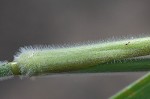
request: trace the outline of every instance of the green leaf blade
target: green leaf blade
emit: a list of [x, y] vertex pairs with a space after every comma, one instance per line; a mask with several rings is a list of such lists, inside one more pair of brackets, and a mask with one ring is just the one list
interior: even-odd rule
[[124, 89], [115, 95], [110, 98], [111, 99], [150, 99], [150, 73], [147, 74], [140, 79], [135, 82]]
[[108, 72], [129, 72], [144, 71], [148, 71], [150, 70], [150, 66], [149, 61], [150, 63], [150, 58], [144, 58], [140, 59], [141, 58], [137, 59], [132, 59], [122, 60], [112, 61], [107, 63], [101, 64], [94, 66], [88, 67], [90, 68], [81, 69], [76, 71], [72, 71], [70, 72], [79, 73], [93, 73]]

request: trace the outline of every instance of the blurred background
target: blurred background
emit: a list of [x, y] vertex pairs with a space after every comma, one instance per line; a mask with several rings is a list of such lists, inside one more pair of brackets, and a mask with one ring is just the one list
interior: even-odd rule
[[[149, 35], [150, 31], [150, 1], [148, 0], [0, 0], [0, 60], [5, 60], [12, 61], [13, 57], [20, 47], [31, 45], [61, 45], [71, 43], [77, 43], [89, 41], [97, 41], [109, 38], [116, 37], [125, 37], [143, 35]], [[25, 78], [21, 80], [20, 78], [15, 78], [3, 81], [0, 81], [0, 99], [106, 99], [140, 77], [146, 73], [142, 72], [139, 72], [137, 73], [110, 73], [102, 74], [104, 73], [92, 74], [77, 74], [71, 75], [67, 74], [61, 75], [56, 75], [34, 78], [33, 79]]]

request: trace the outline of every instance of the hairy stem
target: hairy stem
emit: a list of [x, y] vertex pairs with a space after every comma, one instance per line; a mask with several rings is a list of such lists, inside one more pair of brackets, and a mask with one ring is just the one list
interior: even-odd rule
[[[21, 52], [15, 58], [13, 63], [11, 63], [11, 67], [12, 67], [11, 71], [16, 75], [29, 75], [29, 76], [42, 74], [47, 73], [58, 73], [76, 71], [91, 68], [93, 68], [99, 65], [100, 69], [103, 63], [104, 64], [108, 62], [116, 60], [120, 60], [130, 58], [141, 56], [149, 55], [150, 53], [150, 37], [146, 37], [144, 38], [131, 39], [125, 40], [112, 42], [102, 43], [93, 44], [78, 46], [66, 48], [55, 48], [57, 49], [44, 48], [40, 49], [36, 48], [22, 48]], [[101, 68], [108, 68], [108, 67], [112, 69], [118, 71], [116, 67], [112, 68], [108, 65], [111, 65], [109, 64], [106, 65]], [[131, 71], [134, 69], [130, 69], [127, 71]], [[118, 66], [118, 68], [123, 68], [120, 66]], [[111, 71], [110, 69], [108, 70]]]

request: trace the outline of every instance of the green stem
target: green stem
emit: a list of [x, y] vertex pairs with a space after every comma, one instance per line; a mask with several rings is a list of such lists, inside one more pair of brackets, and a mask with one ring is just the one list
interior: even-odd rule
[[[149, 55], [150, 53], [150, 37], [144, 37], [146, 38], [141, 38], [125, 40], [113, 42], [101, 43], [85, 45], [72, 47], [66, 48], [58, 48], [54, 49], [46, 48], [41, 49], [33, 48], [22, 48], [20, 54], [15, 57], [14, 62], [10, 64], [12, 69], [11, 70], [13, 74], [18, 75], [29, 75], [29, 76], [42, 74], [49, 73], [54, 73], [71, 72], [89, 69], [98, 68], [99, 68], [99, 72], [102, 71], [106, 72], [107, 71], [122, 71], [125, 69], [128, 71], [132, 71], [136, 70], [135, 66], [131, 66], [129, 69], [125, 66], [120, 66], [120, 65], [119, 63], [112, 66], [111, 64], [107, 64], [107, 66], [105, 63], [116, 60], [120, 60], [130, 58], [141, 56]], [[140, 65], [141, 63], [140, 68], [142, 71], [142, 64], [143, 65], [148, 63], [148, 60], [140, 61], [139, 59]], [[129, 62], [121, 64], [121, 65], [128, 64], [137, 64], [135, 63], [137, 62], [133, 63], [134, 62], [128, 63]], [[145, 67], [143, 67], [143, 68], [147, 68]], [[143, 69], [143, 70], [147, 70], [145, 69]]]

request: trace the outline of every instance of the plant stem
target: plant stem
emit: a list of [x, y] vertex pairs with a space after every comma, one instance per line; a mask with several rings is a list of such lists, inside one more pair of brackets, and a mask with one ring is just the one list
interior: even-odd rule
[[[116, 60], [120, 60], [130, 58], [148, 55], [150, 54], [150, 37], [147, 37], [143, 38], [131, 39], [125, 40], [112, 42], [102, 43], [93, 44], [78, 46], [66, 48], [58, 48], [54, 49], [46, 48], [39, 49], [35, 48], [22, 48], [21, 53], [16, 56], [15, 57], [14, 62], [10, 63], [12, 73], [16, 75], [27, 75], [29, 76], [42, 74], [49, 73], [56, 73], [69, 72], [81, 70], [85, 69], [91, 69], [98, 66], [99, 64], [100, 71], [122, 71], [126, 68], [127, 71], [132, 71], [138, 69], [136, 68], [131, 68], [136, 66], [132, 66], [129, 70], [125, 66], [121, 67], [119, 63], [117, 67], [116, 68], [115, 63], [113, 67], [111, 64], [104, 65], [104, 63], [108, 63], [108, 62]], [[140, 68], [142, 68], [142, 65], [146, 63], [147, 65], [148, 61], [149, 60], [139, 61], [141, 60], [137, 61], [141, 63]], [[132, 62], [128, 64], [132, 64], [136, 64], [136, 61], [135, 63]], [[143, 67], [143, 70], [146, 70], [145, 67]], [[122, 65], [125, 63], [121, 64]]]

